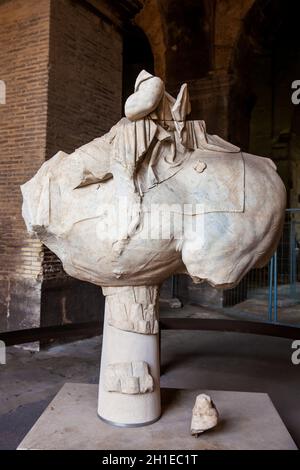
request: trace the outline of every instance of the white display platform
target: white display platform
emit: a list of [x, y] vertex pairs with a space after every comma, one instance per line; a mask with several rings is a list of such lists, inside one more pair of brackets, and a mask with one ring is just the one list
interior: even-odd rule
[[[163, 414], [160, 420], [153, 424], [142, 428], [118, 428], [105, 423], [97, 415], [98, 385], [67, 383], [62, 388], [18, 447], [19, 450], [60, 450], [65, 449], [72, 450], [137, 450], [141, 449], [203, 450], [297, 450], [296, 446], [267, 394], [257, 393], [218, 391], [162, 389]], [[219, 426], [197, 438], [190, 436], [189, 432], [192, 410], [196, 396], [200, 393], [207, 393], [212, 397], [220, 413], [221, 419]]]

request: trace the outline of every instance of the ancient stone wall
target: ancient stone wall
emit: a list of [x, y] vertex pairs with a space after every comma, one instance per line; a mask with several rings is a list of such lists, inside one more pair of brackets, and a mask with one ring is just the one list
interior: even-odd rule
[[43, 255], [40, 241], [29, 239], [21, 214], [21, 195], [19, 186], [33, 175], [44, 161], [46, 149], [47, 105], [50, 16], [50, 0], [42, 0], [38, 2], [34, 0], [12, 0], [0, 3], [0, 41], [1, 45], [0, 64], [0, 79], [6, 83], [6, 103], [0, 105], [1, 138], [0, 143], [0, 331], [38, 326], [40, 322], [40, 296], [42, 277], [42, 265]]
[[121, 117], [122, 77], [122, 37], [115, 27], [94, 9], [88, 8], [84, 2], [74, 2], [70, 0], [25, 0], [9, 0], [0, 4], [0, 32], [1, 52], [0, 63], [1, 79], [6, 83], [7, 93], [5, 105], [0, 105], [1, 132], [0, 149], [0, 330], [12, 330], [36, 326], [97, 319], [102, 307], [102, 297], [99, 289], [72, 279], [65, 275], [58, 259], [37, 241], [28, 237], [21, 215], [21, 196], [19, 186], [33, 176], [42, 163], [59, 150], [70, 152], [81, 145], [106, 132]]
[[[122, 83], [122, 37], [111, 22], [105, 20], [97, 11], [89, 9], [84, 3], [67, 0], [56, 0], [51, 5], [50, 44], [47, 135], [46, 158], [53, 156], [57, 151], [62, 150], [68, 153], [97, 137], [103, 135], [121, 117]], [[93, 285], [81, 282], [66, 275], [58, 258], [45, 247], [44, 249], [42, 303], [42, 324], [47, 325], [70, 322], [97, 320], [103, 311], [104, 302], [100, 289]]]

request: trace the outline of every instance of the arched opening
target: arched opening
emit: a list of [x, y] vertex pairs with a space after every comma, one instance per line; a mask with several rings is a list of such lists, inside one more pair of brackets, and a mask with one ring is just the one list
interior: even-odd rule
[[[298, 21], [300, 10], [300, 2], [294, 2], [292, 6], [283, 0], [257, 0], [244, 19], [243, 26], [233, 54], [230, 72], [234, 78], [231, 91], [229, 120], [230, 140], [251, 153], [272, 158], [287, 189], [287, 207], [298, 209], [300, 204], [300, 107], [292, 103], [292, 83], [300, 77], [300, 45], [298, 37]], [[288, 213], [281, 241], [277, 251], [276, 266], [280, 300], [283, 306], [287, 295], [291, 303], [292, 296], [298, 302], [296, 294], [296, 283], [299, 279], [299, 257], [297, 253], [297, 244], [300, 240], [300, 224], [299, 213], [294, 211]], [[267, 272], [253, 270], [248, 276], [248, 284], [256, 287], [268, 283]], [[281, 308], [279, 318], [286, 321], [285, 315], [290, 315]], [[295, 293], [290, 294], [295, 287]]]
[[169, 93], [176, 95], [182, 83], [188, 82], [192, 109], [191, 119], [203, 118], [203, 88], [207, 89], [207, 85], [203, 87], [200, 81], [208, 76], [213, 67], [214, 56], [213, 52], [214, 22], [215, 6], [216, 0], [171, 0], [148, 0], [134, 19], [136, 23], [146, 34], [151, 45], [155, 63], [155, 73], [164, 80]]
[[124, 33], [123, 42], [123, 79], [122, 102], [122, 108], [124, 111], [124, 104], [129, 95], [133, 93], [135, 81], [138, 74], [144, 69], [151, 73], [154, 73], [154, 61], [153, 56], [149, 42], [143, 31], [138, 26], [133, 26]]
[[168, 0], [161, 2], [162, 15], [164, 19], [167, 51], [166, 58], [166, 74], [167, 84], [172, 88], [185, 81], [197, 79], [204, 77], [212, 67], [212, 23], [214, 7], [214, 1], [198, 0], [187, 0], [184, 2], [176, 0]]
[[286, 186], [288, 194], [288, 206], [298, 207], [300, 202], [300, 196], [294, 194], [300, 174], [299, 170], [300, 152], [299, 145], [295, 145], [300, 129], [295, 116], [299, 114], [291, 99], [292, 91], [291, 86], [293, 81], [300, 78], [300, 44], [298, 38], [298, 21], [300, 10], [300, 4], [295, 2], [291, 8], [282, 0], [257, 0], [244, 20], [244, 25], [235, 49], [231, 69], [235, 79], [231, 95], [231, 111], [230, 133], [231, 139], [246, 149], [251, 153], [271, 157], [277, 165], [278, 171]]

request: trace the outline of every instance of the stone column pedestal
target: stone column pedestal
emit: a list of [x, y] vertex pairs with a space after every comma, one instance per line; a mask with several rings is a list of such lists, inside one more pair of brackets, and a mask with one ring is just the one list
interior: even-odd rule
[[159, 341], [158, 328], [158, 287], [154, 286], [144, 287], [123, 287], [103, 288], [103, 293], [106, 297], [99, 390], [98, 411], [99, 417], [112, 425], [134, 427], [150, 424], [159, 419], [161, 414], [160, 389]]

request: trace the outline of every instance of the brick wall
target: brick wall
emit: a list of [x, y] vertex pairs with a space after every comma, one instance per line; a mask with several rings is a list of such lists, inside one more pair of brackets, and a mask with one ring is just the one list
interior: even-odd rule
[[71, 279], [63, 273], [59, 260], [36, 240], [28, 239], [21, 215], [21, 197], [19, 186], [33, 176], [46, 158], [51, 158], [59, 149], [68, 152], [102, 134], [120, 117], [122, 85], [122, 38], [112, 25], [92, 11], [84, 7], [84, 3], [71, 0], [9, 0], [0, 3], [0, 79], [5, 81], [7, 89], [7, 102], [0, 107], [0, 331], [72, 321], [86, 321], [95, 317], [102, 303], [98, 289]]
[[41, 244], [36, 240], [32, 240], [27, 236], [24, 224], [20, 214], [21, 206], [21, 196], [19, 186], [33, 175], [45, 159], [47, 118], [47, 97], [49, 46], [50, 4], [49, 0], [25, 0], [12, 0], [0, 3], [0, 42], [1, 46], [0, 63], [0, 79], [6, 82], [6, 105], [0, 105], [0, 272], [0, 330], [13, 329], [39, 325], [39, 301], [41, 285], [41, 271], [42, 253]]
[[77, 147], [108, 131], [113, 124], [120, 118], [121, 110], [122, 84], [122, 37], [113, 26], [83, 6], [82, 2], [78, 3], [67, 0], [52, 0], [51, 15], [50, 42], [50, 64], [48, 118], [47, 153], [49, 157], [59, 150], [71, 152]]
[[[80, 2], [76, 3], [69, 0], [56, 0], [51, 3], [50, 58], [47, 141], [47, 158], [53, 156], [57, 151], [62, 150], [70, 153], [83, 144], [107, 132], [116, 121], [120, 119], [122, 90], [122, 39], [113, 26], [88, 9]], [[54, 279], [60, 276], [66, 276], [58, 259], [46, 249], [43, 266], [44, 279]]]
[[[60, 150], [70, 153], [80, 146], [105, 133], [120, 118], [122, 91], [122, 36], [115, 30], [114, 26], [86, 7], [83, 2], [76, 2], [69, 0], [56, 0], [51, 3], [50, 47], [50, 62], [48, 96], [48, 112], [46, 157], [49, 158]], [[41, 320], [43, 325], [94, 320], [98, 319], [103, 311], [103, 298], [98, 287], [73, 279], [65, 274], [58, 258], [45, 247], [43, 263], [43, 280]]]

